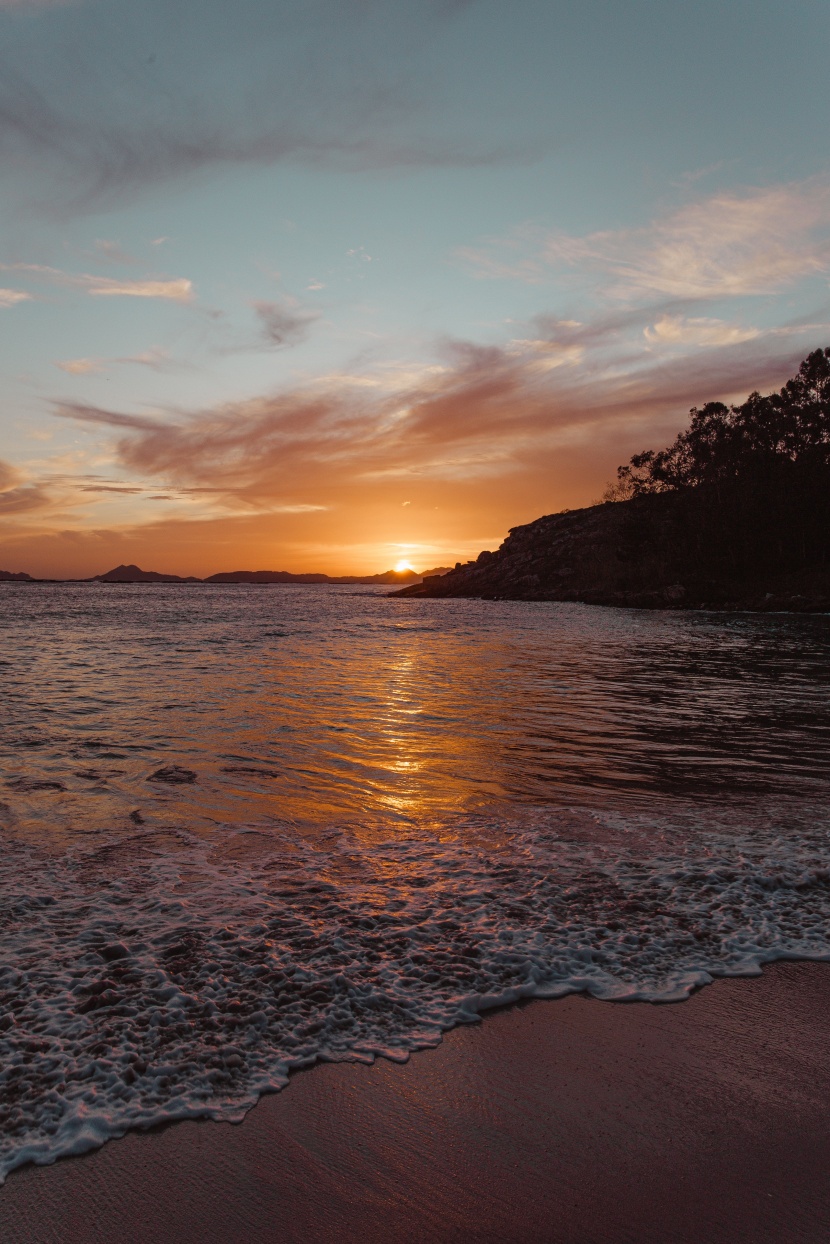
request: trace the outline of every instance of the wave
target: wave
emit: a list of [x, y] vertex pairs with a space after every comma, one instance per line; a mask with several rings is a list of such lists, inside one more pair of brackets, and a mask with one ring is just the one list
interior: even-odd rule
[[607, 1000], [679, 1001], [717, 976], [758, 974], [763, 964], [781, 958], [830, 959], [830, 831], [819, 815], [800, 814], [798, 826], [773, 818], [733, 831], [727, 813], [714, 828], [644, 819], [580, 811], [531, 813], [516, 821], [485, 817], [454, 825], [395, 832], [387, 841], [355, 829], [321, 831], [311, 842], [281, 827], [258, 826], [209, 841], [175, 828], [97, 839], [55, 858], [9, 837], [0, 860], [0, 1177], [25, 1162], [45, 1163], [90, 1149], [133, 1128], [189, 1117], [239, 1120], [264, 1092], [283, 1088], [292, 1070], [323, 1060], [405, 1059], [415, 1050], [437, 1045], [443, 1032], [497, 1005], [582, 991]]

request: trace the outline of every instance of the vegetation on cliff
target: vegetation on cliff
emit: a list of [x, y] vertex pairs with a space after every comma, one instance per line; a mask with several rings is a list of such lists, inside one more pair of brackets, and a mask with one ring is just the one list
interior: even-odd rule
[[610, 604], [819, 609], [830, 609], [830, 350], [812, 352], [781, 391], [765, 396], [753, 393], [738, 407], [713, 401], [691, 412], [690, 424], [667, 449], [643, 451], [621, 468], [602, 505], [551, 515], [512, 530], [502, 547], [442, 577], [405, 590], [406, 595], [449, 595], [585, 601]]

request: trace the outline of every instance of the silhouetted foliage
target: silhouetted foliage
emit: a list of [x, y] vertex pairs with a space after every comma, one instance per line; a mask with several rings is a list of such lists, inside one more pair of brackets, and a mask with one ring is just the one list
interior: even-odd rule
[[608, 500], [632, 498], [626, 557], [638, 560], [645, 556], [658, 559], [666, 576], [714, 581], [732, 581], [793, 571], [830, 562], [830, 348], [815, 350], [803, 361], [797, 375], [779, 391], [764, 397], [755, 391], [738, 407], [713, 401], [691, 411], [690, 424], [667, 449], [643, 451], [618, 470], [617, 484], [605, 495]]
[[698, 486], [705, 483], [729, 481], [785, 462], [826, 467], [830, 461], [830, 347], [813, 351], [801, 365], [798, 374], [778, 392], [764, 397], [754, 391], [741, 406], [728, 406], [716, 401], [691, 410], [691, 424], [668, 448], [660, 451], [648, 450], [633, 456], [628, 464], [617, 469], [619, 493], [630, 496]]

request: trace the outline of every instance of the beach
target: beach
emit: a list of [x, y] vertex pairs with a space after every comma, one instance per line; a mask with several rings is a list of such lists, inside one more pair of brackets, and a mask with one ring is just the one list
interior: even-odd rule
[[830, 927], [826, 622], [822, 618], [641, 613], [535, 602], [415, 601], [404, 616], [376, 591], [286, 584], [277, 596], [242, 585], [215, 585], [183, 606], [182, 585], [10, 585], [2, 617], [6, 686], [0, 845], [0, 1240], [23, 1244], [164, 1244], [168, 1241], [597, 1241], [817, 1241], [829, 1238], [827, 1136]]
[[830, 972], [824, 964], [784, 963], [768, 966], [760, 978], [720, 980], [678, 1005], [613, 1004], [577, 996], [510, 1007], [448, 1034], [439, 1048], [412, 1056], [407, 1064], [327, 1064], [296, 1074], [285, 1091], [262, 1099], [241, 1125], [186, 1122], [110, 1142], [93, 1154], [14, 1172], [0, 1195], [0, 1236], [10, 1244], [147, 1244], [174, 1239], [186, 1244], [238, 1241], [542, 1241], [566, 1244], [654, 1244], [819, 1241], [830, 1236], [830, 1057]]

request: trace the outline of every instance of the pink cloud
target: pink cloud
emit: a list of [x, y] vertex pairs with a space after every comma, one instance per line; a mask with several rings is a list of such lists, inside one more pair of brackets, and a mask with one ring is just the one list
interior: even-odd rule
[[[649, 346], [643, 343], [643, 322], [631, 338], [602, 337], [591, 342], [589, 325], [554, 325], [550, 334], [500, 347], [483, 347], [463, 342], [447, 343], [441, 365], [402, 370], [399, 378], [387, 375], [348, 386], [341, 378], [185, 415], [170, 412], [153, 417], [64, 402], [56, 413], [120, 433], [114, 449], [123, 468], [134, 477], [158, 480], [175, 487], [196, 487], [267, 508], [290, 498], [293, 504], [328, 504], [332, 496], [359, 489], [366, 500], [399, 479], [491, 487], [484, 482], [536, 474], [578, 445], [586, 455], [603, 460], [609, 444], [617, 443], [633, 452], [681, 425], [691, 404], [783, 383], [800, 358], [803, 347], [789, 337], [732, 331], [717, 322], [671, 321], [666, 317], [652, 322], [663, 326]], [[674, 332], [693, 337], [693, 350], [661, 349]], [[552, 355], [560, 365], [546, 365]]]
[[[28, 273], [35, 277], [55, 285], [80, 289], [93, 296], [132, 297], [159, 299], [185, 303], [193, 302], [194, 294], [192, 282], [186, 278], [146, 278], [134, 280], [122, 280], [84, 273], [73, 274], [45, 265], [18, 262], [10, 264], [0, 264], [0, 270]], [[31, 297], [26, 293], [22, 297]]]
[[580, 236], [525, 227], [504, 240], [462, 250], [459, 255], [478, 275], [538, 282], [549, 279], [553, 270], [572, 269], [592, 273], [605, 293], [627, 298], [717, 299], [770, 293], [806, 277], [830, 271], [830, 182], [824, 177], [796, 183], [721, 193], [672, 209], [642, 228], [597, 232]]

